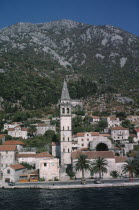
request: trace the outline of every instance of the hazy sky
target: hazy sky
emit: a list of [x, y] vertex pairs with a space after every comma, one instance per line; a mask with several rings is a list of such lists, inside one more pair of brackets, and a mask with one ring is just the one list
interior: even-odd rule
[[139, 0], [0, 0], [0, 29], [10, 25], [14, 24], [18, 22], [22, 22], [41, 23], [55, 20], [64, 19], [68, 19], [82, 22], [94, 25], [112, 25], [117, 26], [134, 34], [139, 35]]

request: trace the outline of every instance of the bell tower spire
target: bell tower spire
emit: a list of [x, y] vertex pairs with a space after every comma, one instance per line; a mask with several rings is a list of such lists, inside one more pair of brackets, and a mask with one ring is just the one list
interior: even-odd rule
[[71, 101], [66, 81], [64, 79], [64, 83], [63, 85], [61, 97], [60, 104], [60, 147], [61, 171], [63, 173], [65, 173], [67, 167], [71, 164], [71, 160], [72, 144], [72, 125], [71, 108]]

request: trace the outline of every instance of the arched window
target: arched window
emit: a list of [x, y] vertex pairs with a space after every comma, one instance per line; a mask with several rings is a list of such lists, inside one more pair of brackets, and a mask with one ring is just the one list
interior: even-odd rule
[[68, 107], [67, 109], [67, 114], [69, 114], [69, 110], [70, 111]]
[[65, 137], [63, 137], [63, 142], [65, 139]]
[[65, 148], [63, 148], [63, 152], [65, 152]]
[[68, 152], [70, 152], [69, 149], [68, 147]]
[[65, 108], [62, 108], [62, 114], [65, 114]]
[[68, 140], [69, 142], [69, 138], [68, 136]]
[[64, 127], [63, 125], [63, 129], [64, 131]]
[[68, 129], [69, 131], [69, 127], [68, 125]]

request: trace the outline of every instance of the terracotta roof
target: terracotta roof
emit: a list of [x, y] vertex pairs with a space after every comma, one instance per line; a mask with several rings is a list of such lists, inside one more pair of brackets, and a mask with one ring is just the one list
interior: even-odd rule
[[5, 135], [6, 134], [0, 134], [0, 139], [2, 139]]
[[10, 141], [6, 141], [5, 140], [4, 145], [25, 145], [25, 143], [19, 140], [8, 140]]
[[114, 153], [111, 151], [82, 151], [82, 152], [78, 150], [79, 151], [73, 152], [72, 151], [71, 157], [72, 159], [76, 159], [82, 154], [84, 154], [88, 156], [88, 159], [94, 159], [99, 157], [108, 158], [115, 158]]
[[115, 126], [117, 127], [114, 127], [110, 130], [128, 130], [130, 129], [119, 126]]
[[135, 131], [138, 132], [139, 132], [139, 128], [136, 128]]
[[44, 123], [40, 123], [35, 126], [37, 127], [47, 127], [49, 125]]
[[20, 164], [14, 164], [16, 165], [12, 165], [8, 166], [15, 170], [18, 170], [26, 168], [22, 165]]
[[77, 133], [76, 136], [84, 136], [86, 134], [84, 133]]
[[15, 151], [16, 149], [16, 145], [0, 145], [0, 151]]
[[109, 134], [98, 134], [101, 136], [108, 137], [112, 136]]
[[91, 132], [91, 135], [94, 136], [99, 136], [99, 132]]
[[23, 123], [19, 122], [13, 122], [10, 124], [14, 125], [15, 124], [19, 124], [19, 125]]
[[110, 117], [111, 122], [112, 121], [117, 120], [117, 117]]
[[47, 152], [44, 152], [36, 154], [36, 158], [47, 157], [51, 157], [52, 159], [53, 156]]
[[127, 159], [127, 157], [125, 156], [115, 156], [115, 162], [118, 163], [125, 162]]
[[16, 157], [19, 158], [25, 158], [32, 157], [36, 157], [36, 154], [17, 154]]
[[22, 128], [21, 131], [28, 131], [28, 128]]
[[90, 116], [94, 119], [100, 119], [100, 117], [96, 116]]
[[16, 129], [12, 128], [8, 128], [8, 131], [14, 131]]

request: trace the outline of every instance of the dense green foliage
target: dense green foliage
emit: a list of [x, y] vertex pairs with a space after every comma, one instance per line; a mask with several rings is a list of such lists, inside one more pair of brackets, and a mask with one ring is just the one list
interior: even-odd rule
[[97, 158], [96, 159], [92, 164], [92, 169], [91, 169], [93, 173], [97, 173], [96, 174], [98, 173], [99, 174], [99, 178], [103, 178], [103, 174], [106, 173], [107, 173], [108, 169], [107, 170], [108, 163], [106, 159], [104, 158], [99, 157]]

